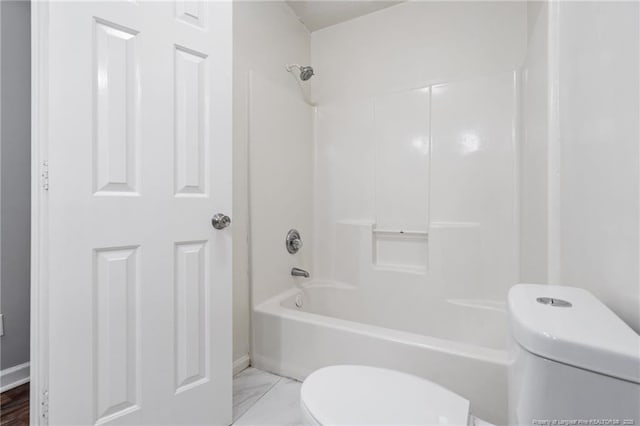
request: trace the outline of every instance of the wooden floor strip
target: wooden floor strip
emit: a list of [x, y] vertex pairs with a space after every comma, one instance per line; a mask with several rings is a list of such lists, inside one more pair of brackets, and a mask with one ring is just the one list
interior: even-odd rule
[[0, 394], [0, 426], [24, 426], [29, 425], [29, 383], [28, 383], [7, 391]]

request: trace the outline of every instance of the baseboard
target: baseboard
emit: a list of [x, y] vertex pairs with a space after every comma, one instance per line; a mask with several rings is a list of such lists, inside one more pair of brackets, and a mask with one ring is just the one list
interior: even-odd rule
[[251, 363], [250, 358], [248, 354], [246, 354], [233, 362], [233, 374], [234, 376], [245, 369], [249, 367]]
[[10, 368], [5, 369], [0, 371], [0, 392], [4, 392], [26, 383], [30, 381], [30, 362], [25, 362], [27, 363], [20, 364]]

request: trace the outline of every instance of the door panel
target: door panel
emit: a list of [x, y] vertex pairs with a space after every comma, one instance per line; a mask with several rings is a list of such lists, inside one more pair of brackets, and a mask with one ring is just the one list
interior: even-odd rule
[[134, 89], [141, 86], [139, 71], [138, 31], [120, 26], [94, 17], [93, 26], [93, 45], [94, 59], [91, 73], [94, 79], [92, 95], [95, 110], [93, 119], [94, 131], [94, 173], [95, 191], [102, 193], [125, 192], [136, 193], [136, 183], [139, 179], [138, 150], [140, 143], [140, 119], [139, 115], [140, 91]]
[[209, 279], [206, 241], [179, 243], [175, 245], [175, 309], [174, 313], [176, 334], [174, 339], [175, 349], [176, 392], [182, 392], [198, 385], [209, 378], [207, 361], [209, 349], [208, 331], [209, 327], [208, 314], [208, 287]]
[[137, 251], [138, 247], [100, 249], [95, 251], [93, 268], [94, 272], [93, 290], [94, 294], [94, 340], [93, 344], [96, 418], [100, 420], [121, 412], [132, 411], [139, 408], [140, 398], [139, 391], [140, 355], [138, 326], [140, 310], [138, 304], [138, 291], [140, 283], [138, 273], [139, 269]]
[[206, 181], [205, 177], [206, 167], [205, 161], [207, 158], [205, 150], [208, 131], [206, 100], [206, 81], [208, 60], [205, 54], [187, 49], [181, 46], [175, 46], [175, 119], [176, 131], [175, 135], [176, 171], [176, 193], [181, 194], [205, 194], [206, 186]]
[[229, 424], [231, 416], [231, 229], [213, 230], [210, 220], [215, 213], [231, 213], [231, 4], [223, 2], [114, 2], [52, 2], [49, 6], [49, 57], [48, 65], [49, 118], [46, 130], [49, 142], [49, 241], [49, 416], [51, 424]]

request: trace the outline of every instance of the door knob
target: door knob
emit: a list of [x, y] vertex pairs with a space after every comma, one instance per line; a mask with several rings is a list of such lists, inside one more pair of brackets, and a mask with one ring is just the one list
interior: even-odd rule
[[216, 229], [220, 230], [225, 228], [229, 226], [231, 222], [231, 220], [229, 216], [220, 213], [216, 213], [213, 217], [211, 221], [213, 227]]

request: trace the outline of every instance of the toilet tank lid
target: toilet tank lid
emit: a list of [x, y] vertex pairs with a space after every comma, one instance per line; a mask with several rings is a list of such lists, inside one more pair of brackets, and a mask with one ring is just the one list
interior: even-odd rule
[[[508, 297], [508, 305], [510, 328], [513, 337], [523, 348], [532, 353], [546, 358], [599, 373], [634, 382], [640, 384], [640, 336], [635, 332], [592, 294], [585, 290], [573, 287], [535, 284], [517, 284], [510, 289]], [[562, 302], [569, 302], [569, 306]]]

